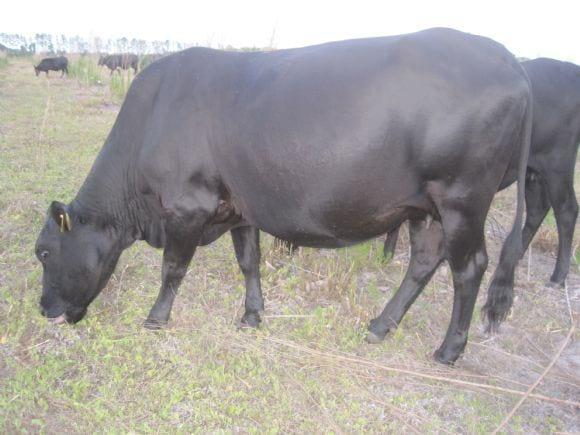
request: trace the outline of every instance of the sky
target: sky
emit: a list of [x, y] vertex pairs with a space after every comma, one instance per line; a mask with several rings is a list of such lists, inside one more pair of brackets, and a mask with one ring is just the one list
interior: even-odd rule
[[580, 63], [580, 1], [557, 0], [531, 1], [494, 0], [474, 1], [437, 0], [429, 1], [405, 0], [390, 1], [360, 0], [339, 1], [291, 0], [250, 0], [228, 1], [223, 0], [189, 1], [165, 0], [155, 2], [123, 0], [98, 0], [89, 2], [82, 0], [7, 1], [0, 7], [0, 32], [25, 34], [46, 33], [111, 38], [123, 37], [153, 40], [172, 40], [186, 43], [216, 47], [231, 45], [237, 47], [263, 47], [272, 45], [277, 48], [297, 47], [336, 40], [407, 33], [431, 27], [444, 26], [490, 37], [502, 43], [517, 56], [533, 58], [543, 56]]

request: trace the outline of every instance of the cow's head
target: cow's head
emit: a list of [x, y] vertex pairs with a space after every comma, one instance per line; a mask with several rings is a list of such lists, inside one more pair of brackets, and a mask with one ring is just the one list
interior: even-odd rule
[[115, 235], [115, 230], [111, 224], [82, 214], [73, 207], [54, 201], [50, 206], [46, 222], [36, 242], [36, 255], [43, 267], [42, 292], [40, 303], [42, 314], [57, 323], [76, 323], [84, 317], [88, 306], [105, 286], [114, 269], [122, 250]]
[[37, 67], [39, 66], [34, 66], [34, 68], [36, 76], [38, 76], [40, 72], [39, 68]]
[[100, 66], [105, 64], [105, 60], [107, 56], [105, 55], [100, 55], [98, 62], [99, 67]]

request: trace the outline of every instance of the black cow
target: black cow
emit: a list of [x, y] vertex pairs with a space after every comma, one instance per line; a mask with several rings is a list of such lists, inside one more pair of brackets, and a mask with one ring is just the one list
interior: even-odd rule
[[50, 70], [55, 71], [61, 71], [61, 78], [66, 73], [68, 76], [68, 59], [62, 55], [61, 57], [47, 58], [43, 59], [38, 65], [34, 67], [36, 75], [37, 77], [41, 72], [45, 72], [48, 77], [48, 75]]
[[99, 66], [103, 65], [107, 66], [110, 70], [110, 76], [116, 71], [121, 72], [121, 70], [127, 70], [133, 68], [136, 75], [139, 68], [139, 59], [137, 55], [129, 53], [123, 53], [125, 54], [101, 55], [98, 62]]
[[122, 251], [138, 239], [164, 249], [161, 291], [145, 323], [155, 329], [167, 323], [175, 296], [197, 246], [212, 242], [229, 230], [247, 288], [243, 325], [258, 326], [263, 305], [259, 271], [259, 229], [304, 246], [341, 248], [381, 235], [411, 218], [414, 251], [404, 284], [382, 314], [371, 323], [369, 341], [382, 341], [393, 322], [398, 323], [405, 311], [396, 304], [403, 294], [418, 294], [442, 260], [449, 260], [455, 284], [454, 310], [445, 340], [435, 355], [438, 361], [451, 364], [463, 351], [481, 278], [488, 264], [484, 241], [484, 222], [493, 197], [515, 153], [520, 155], [520, 185], [516, 221], [506, 252], [519, 256], [523, 207], [523, 187], [531, 127], [531, 98], [528, 80], [520, 64], [503, 46], [489, 39], [448, 29], [433, 29], [407, 35], [345, 41], [296, 49], [247, 53], [191, 48], [151, 63], [133, 82], [111, 132], [76, 198], [68, 205], [53, 201], [35, 249], [43, 268], [42, 313], [56, 322], [78, 322], [107, 282]]
[[[523, 253], [529, 245], [551, 206], [553, 208], [557, 224], [559, 243], [556, 265], [550, 279], [550, 285], [564, 286], [570, 265], [572, 241], [578, 212], [578, 206], [574, 189], [574, 173], [576, 158], [580, 141], [580, 67], [570, 63], [551, 59], [542, 58], [521, 62], [531, 82], [534, 105], [534, 117], [532, 138], [526, 178], [526, 220], [523, 232]], [[384, 246], [384, 254], [388, 257], [393, 255], [396, 245], [399, 228], [389, 234]], [[507, 187], [516, 181], [516, 173], [510, 172], [501, 183], [500, 190]]]

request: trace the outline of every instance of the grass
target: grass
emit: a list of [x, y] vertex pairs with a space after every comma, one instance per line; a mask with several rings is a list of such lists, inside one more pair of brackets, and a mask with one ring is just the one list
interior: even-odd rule
[[90, 86], [102, 84], [103, 81], [101, 76], [101, 72], [99, 67], [94, 59], [88, 56], [82, 56], [71, 61], [68, 67], [69, 77], [78, 80], [83, 86]]
[[[69, 56], [68, 77], [75, 80], [80, 87], [84, 89], [99, 86], [103, 86], [108, 88], [109, 98], [109, 102], [115, 104], [122, 102], [129, 88], [133, 78], [131, 71], [122, 71], [120, 74], [117, 72], [111, 75], [107, 68], [98, 65], [98, 59], [94, 56], [85, 56], [74, 55]], [[0, 59], [0, 68], [2, 66]]]
[[[198, 251], [177, 298], [169, 328], [154, 334], [140, 327], [157, 294], [160, 278], [161, 252], [139, 243], [126, 250], [107, 288], [92, 305], [86, 319], [74, 326], [52, 326], [38, 314], [41, 272], [32, 251], [50, 200], [69, 201], [76, 193], [114, 121], [122, 94], [106, 86], [95, 86], [81, 80], [35, 77], [27, 62], [13, 59], [0, 73], [0, 387], [0, 429], [3, 433], [104, 432], [241, 432], [246, 433], [313, 432], [439, 432], [486, 433], [494, 430], [519, 397], [388, 372], [369, 365], [363, 361], [521, 390], [533, 383], [561, 342], [569, 325], [565, 292], [542, 287], [554, 262], [550, 256], [537, 257], [528, 281], [525, 260], [519, 270], [514, 314], [499, 337], [486, 337], [474, 320], [467, 352], [454, 370], [435, 364], [430, 356], [443, 338], [450, 314], [452, 297], [451, 278], [447, 267], [441, 267], [398, 329], [382, 346], [365, 345], [366, 324], [379, 312], [402, 278], [409, 254], [404, 233], [394, 258], [387, 265], [382, 259], [382, 240], [371, 241], [348, 249], [333, 251], [301, 249], [290, 257], [267, 236], [262, 237], [262, 279], [266, 304], [263, 326], [257, 331], [237, 331], [236, 324], [243, 311], [243, 278], [236, 263], [229, 235]], [[529, 399], [509, 423], [507, 432], [546, 432], [579, 430], [577, 416], [571, 408]], [[538, 392], [553, 397], [577, 400], [578, 378], [563, 362], [546, 377]], [[504, 226], [512, 220], [513, 190], [499, 194], [491, 215]], [[497, 258], [500, 239], [489, 236], [488, 245], [492, 262]], [[571, 273], [571, 283], [580, 283], [576, 268]], [[347, 363], [338, 356], [346, 355], [355, 362]]]
[[140, 55], [139, 69], [142, 70], [156, 60], [160, 59], [162, 57], [166, 55], [164, 54], [146, 54], [141, 56]]
[[122, 101], [124, 98], [128, 90], [132, 80], [130, 76], [130, 70], [129, 72], [115, 73], [111, 75], [109, 85], [110, 91], [112, 95], [116, 101]]

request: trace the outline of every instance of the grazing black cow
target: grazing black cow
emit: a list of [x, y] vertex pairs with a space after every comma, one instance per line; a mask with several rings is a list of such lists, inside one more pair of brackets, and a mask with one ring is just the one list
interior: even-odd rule
[[35, 249], [43, 268], [42, 313], [56, 322], [78, 322], [107, 282], [122, 251], [138, 239], [164, 249], [161, 290], [145, 324], [153, 329], [167, 324], [175, 295], [197, 247], [211, 242], [229, 230], [247, 288], [243, 324], [257, 327], [263, 307], [259, 270], [259, 229], [304, 246], [335, 248], [351, 245], [385, 233], [409, 218], [412, 222], [413, 256], [403, 286], [382, 314], [371, 323], [369, 341], [380, 341], [405, 312], [397, 304], [401, 293], [419, 294], [437, 266], [446, 258], [454, 275], [455, 294], [452, 317], [445, 340], [434, 357], [445, 364], [455, 361], [464, 349], [477, 293], [487, 262], [484, 240], [484, 221], [494, 195], [514, 154], [520, 155], [520, 190], [515, 224], [508, 250], [520, 254], [523, 207], [523, 186], [531, 126], [531, 99], [528, 80], [520, 64], [503, 46], [489, 39], [448, 29], [433, 29], [407, 35], [345, 41], [296, 49], [245, 53], [193, 48], [159, 59], [135, 78], [111, 132], [75, 199], [68, 205], [53, 201]]
[[129, 53], [123, 53], [125, 54], [101, 55], [98, 62], [99, 66], [103, 65], [107, 66], [110, 70], [110, 76], [117, 70], [120, 74], [122, 70], [127, 70], [133, 68], [136, 75], [139, 68], [139, 59], [137, 55]]
[[34, 67], [36, 75], [37, 77], [41, 72], [45, 72], [48, 77], [48, 75], [50, 70], [55, 71], [61, 71], [61, 78], [66, 73], [68, 76], [68, 59], [62, 55], [61, 57], [47, 58], [43, 59], [38, 65]]
[[[534, 105], [534, 117], [532, 138], [526, 178], [526, 220], [523, 232], [523, 252], [526, 250], [551, 206], [556, 218], [559, 243], [556, 265], [550, 279], [550, 284], [563, 286], [570, 267], [572, 240], [578, 212], [578, 206], [574, 189], [574, 172], [577, 153], [580, 142], [580, 67], [570, 63], [551, 59], [542, 58], [521, 62], [531, 82]], [[385, 257], [392, 256], [396, 246], [399, 228], [388, 234], [384, 249]], [[500, 185], [500, 190], [507, 187], [516, 181], [516, 174], [510, 171]]]

